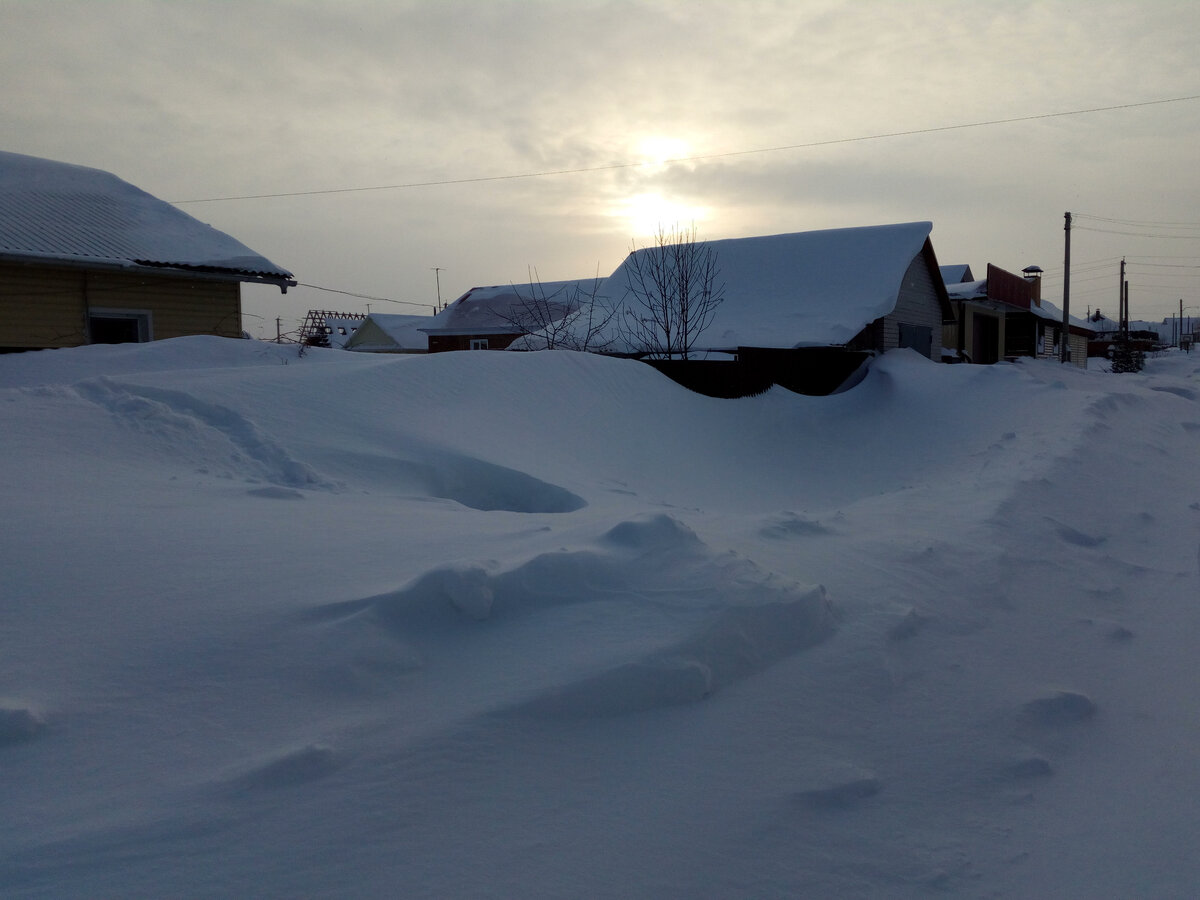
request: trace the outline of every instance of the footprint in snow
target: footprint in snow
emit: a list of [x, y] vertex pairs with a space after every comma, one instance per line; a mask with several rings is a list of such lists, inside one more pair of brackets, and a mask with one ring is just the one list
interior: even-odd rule
[[883, 784], [874, 772], [849, 764], [834, 764], [823, 767], [819, 766], [808, 774], [807, 784], [794, 794], [795, 798], [801, 805], [816, 809], [848, 809], [882, 791]]
[[1098, 710], [1095, 703], [1084, 694], [1071, 691], [1058, 691], [1050, 695], [1029, 701], [1023, 705], [1019, 717], [1021, 724], [1043, 728], [1052, 728], [1070, 725], [1092, 719]]
[[1005, 767], [1004, 774], [1010, 777], [1020, 779], [1053, 775], [1053, 768], [1049, 761], [1042, 757], [1034, 755], [1020, 759]]
[[277, 790], [313, 782], [332, 774], [339, 766], [337, 758], [330, 748], [313, 743], [302, 748], [289, 752], [256, 767], [232, 780], [229, 785], [238, 794]]
[[930, 617], [919, 612], [914, 608], [910, 608], [903, 618], [889, 629], [887, 636], [889, 641], [896, 642], [908, 640], [916, 636], [930, 620]]
[[249, 495], [268, 499], [291, 500], [301, 500], [305, 499], [304, 495], [295, 489], [277, 486], [261, 487], [246, 491]]

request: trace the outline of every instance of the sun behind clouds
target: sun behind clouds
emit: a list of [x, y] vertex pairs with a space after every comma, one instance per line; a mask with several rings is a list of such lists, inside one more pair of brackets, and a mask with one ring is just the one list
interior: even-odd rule
[[637, 146], [637, 154], [643, 161], [643, 168], [657, 169], [661, 168], [670, 161], [686, 159], [691, 154], [691, 149], [688, 143], [682, 139], [659, 136], [652, 136], [641, 139]]
[[633, 157], [641, 162], [636, 170], [638, 183], [633, 192], [615, 200], [608, 215], [625, 220], [630, 231], [635, 237], [644, 238], [663, 230], [687, 227], [706, 218], [710, 211], [708, 207], [694, 206], [672, 196], [656, 184], [657, 178], [673, 161], [683, 161], [694, 151], [684, 139], [654, 135], [643, 138], [636, 142]]
[[645, 237], [653, 235], [660, 230], [671, 230], [677, 228], [686, 228], [707, 218], [709, 207], [694, 206], [679, 202], [655, 192], [638, 193], [618, 204], [613, 213], [617, 217], [625, 218], [634, 237]]

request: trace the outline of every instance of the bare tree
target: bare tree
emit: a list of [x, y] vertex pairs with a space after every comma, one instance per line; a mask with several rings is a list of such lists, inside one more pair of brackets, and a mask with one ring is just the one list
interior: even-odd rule
[[625, 265], [627, 279], [625, 313], [621, 326], [629, 343], [639, 352], [652, 358], [688, 358], [698, 337], [708, 327], [724, 298], [725, 284], [719, 281], [720, 273], [716, 250], [699, 239], [694, 225], [687, 229], [658, 230], [651, 245], [640, 249], [634, 247]]
[[536, 349], [562, 349], [601, 352], [615, 341], [608, 328], [616, 313], [616, 309], [596, 296], [601, 278], [591, 279], [590, 289], [584, 280], [548, 288], [538, 277], [536, 269], [531, 269], [528, 289], [514, 291], [518, 299], [501, 317], [528, 336], [528, 342]]

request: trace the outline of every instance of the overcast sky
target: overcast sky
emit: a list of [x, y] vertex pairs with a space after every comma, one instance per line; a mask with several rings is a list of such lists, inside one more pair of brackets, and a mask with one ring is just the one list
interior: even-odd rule
[[[1072, 312], [1116, 311], [1118, 259], [1127, 256], [1133, 317], [1158, 318], [1200, 301], [1200, 99], [939, 131], [929, 129], [1200, 95], [1200, 3], [1184, 2], [977, 2], [833, 0], [599, 2], [339, 0], [335, 2], [55, 0], [0, 0], [0, 130], [3, 149], [105, 169], [225, 231], [314, 286], [426, 304], [453, 299], [471, 286], [526, 281], [531, 266], [544, 281], [607, 274], [661, 222], [695, 224], [702, 237], [721, 238], [930, 219], [940, 263], [969, 263], [981, 278], [988, 262], [1016, 271], [1033, 262], [1046, 269], [1046, 296], [1062, 299], [1063, 212], [1083, 213], [1072, 236]], [[277, 315], [291, 328], [309, 307], [366, 312], [368, 300], [309, 289], [245, 289], [248, 331], [273, 337]], [[342, 192], [198, 203], [181, 201], [308, 191]], [[421, 312], [421, 307], [375, 301], [372, 311]], [[465, 182], [589, 167], [599, 171]], [[372, 190], [345, 190], [446, 181], [461, 183]]]

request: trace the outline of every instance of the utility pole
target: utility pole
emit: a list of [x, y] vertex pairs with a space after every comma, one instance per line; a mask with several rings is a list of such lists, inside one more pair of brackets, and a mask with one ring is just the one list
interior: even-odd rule
[[1065, 214], [1065, 223], [1064, 228], [1065, 236], [1064, 271], [1062, 332], [1060, 347], [1060, 362], [1065, 364], [1070, 361], [1069, 301], [1070, 295], [1070, 246], [1072, 215], [1068, 210]]
[[1127, 282], [1125, 276], [1126, 262], [1123, 257], [1120, 262], [1118, 292], [1118, 321], [1119, 337], [1124, 341], [1127, 337], [1127, 312], [1126, 307], [1128, 292]]
[[276, 343], [278, 344], [282, 342], [281, 317], [277, 317], [276, 324], [277, 322], [277, 336]]
[[1123, 301], [1123, 314], [1121, 328], [1122, 334], [1125, 339], [1128, 339], [1129, 333], [1129, 282], [1126, 278], [1124, 282]]
[[1177, 347], [1181, 346], [1182, 336], [1183, 319], [1182, 312], [1183, 314], [1182, 298], [1179, 299], [1179, 313], [1175, 328], [1173, 329], [1176, 333], [1176, 345]]
[[441, 311], [442, 305], [440, 293], [440, 273], [443, 269], [440, 267], [431, 267], [435, 272], [435, 277], [437, 288], [437, 311]]

